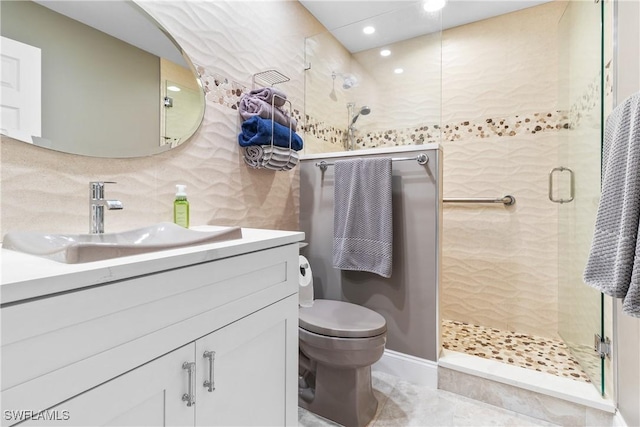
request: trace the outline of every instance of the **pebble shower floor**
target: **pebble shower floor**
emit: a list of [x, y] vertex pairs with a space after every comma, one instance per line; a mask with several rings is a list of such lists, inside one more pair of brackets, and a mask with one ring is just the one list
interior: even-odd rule
[[489, 328], [457, 321], [443, 320], [442, 328], [443, 348], [450, 350], [495, 360], [505, 363], [580, 381], [590, 382], [588, 377], [572, 355], [564, 342], [558, 340], [520, 333], [502, 331], [494, 328]]

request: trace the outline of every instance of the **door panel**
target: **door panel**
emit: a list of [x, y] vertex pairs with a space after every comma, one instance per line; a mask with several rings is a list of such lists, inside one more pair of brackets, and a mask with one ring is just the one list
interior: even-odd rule
[[0, 132], [13, 138], [32, 143], [32, 136], [41, 137], [41, 49], [5, 37], [1, 37], [1, 87], [1, 102]]
[[602, 11], [600, 3], [590, 2], [568, 2], [566, 10], [559, 24], [559, 69], [560, 75], [559, 98], [562, 108], [568, 110], [569, 122], [568, 129], [563, 131], [559, 147], [558, 166], [550, 176], [550, 197], [558, 203], [559, 250], [558, 260], [559, 284], [558, 293], [559, 333], [596, 387], [600, 390], [603, 383], [602, 360], [593, 349], [595, 333], [602, 334], [602, 300], [599, 292], [583, 283], [582, 276], [590, 248], [600, 192], [600, 167], [602, 110], [602, 74], [604, 70], [600, 53], [602, 33], [601, 27]]
[[[209, 426], [286, 425], [285, 419], [286, 401], [285, 397], [287, 377], [286, 372], [286, 347], [287, 321], [282, 319], [282, 314], [273, 306], [253, 314], [196, 341], [196, 354], [198, 361], [198, 405], [196, 413], [196, 425]], [[203, 356], [206, 351], [216, 352], [212, 363], [213, 371], [210, 371], [209, 360]], [[210, 393], [204, 383], [211, 378], [214, 385]]]
[[51, 426], [193, 426], [195, 421], [194, 407], [187, 407], [181, 396], [188, 391], [188, 375], [181, 365], [185, 362], [194, 362], [194, 344], [189, 344], [73, 398], [43, 413], [38, 420], [32, 420], [20, 425], [31, 426], [45, 425]]

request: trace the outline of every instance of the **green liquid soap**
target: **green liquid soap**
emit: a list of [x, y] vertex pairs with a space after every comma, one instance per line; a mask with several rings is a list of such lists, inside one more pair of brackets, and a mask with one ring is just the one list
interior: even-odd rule
[[189, 203], [187, 199], [186, 191], [186, 185], [177, 184], [176, 187], [177, 191], [174, 203], [174, 223], [183, 227], [189, 228]]

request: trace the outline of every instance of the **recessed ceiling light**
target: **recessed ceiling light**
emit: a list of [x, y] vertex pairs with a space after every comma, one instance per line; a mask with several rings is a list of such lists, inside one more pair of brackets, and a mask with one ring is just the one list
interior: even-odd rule
[[375, 32], [375, 28], [372, 26], [366, 26], [368, 27], [364, 27], [363, 30], [364, 33], [370, 35], [368, 34], [373, 34]]
[[177, 92], [181, 91], [181, 89], [179, 87], [175, 86], [169, 86], [168, 85], [167, 90]]
[[423, 5], [424, 10], [428, 12], [435, 12], [440, 10], [445, 6], [446, 2], [446, 0], [425, 0], [424, 4]]
[[396, 68], [395, 70], [394, 68], [394, 73], [397, 74], [401, 74], [405, 71], [401, 68]]
[[386, 57], [390, 55], [391, 53], [391, 51], [387, 49], [384, 49], [380, 51], [380, 55], [384, 57]]

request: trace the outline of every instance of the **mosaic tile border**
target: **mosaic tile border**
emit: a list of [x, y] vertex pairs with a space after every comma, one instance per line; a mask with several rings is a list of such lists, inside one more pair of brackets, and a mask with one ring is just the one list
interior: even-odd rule
[[502, 137], [512, 137], [543, 132], [558, 131], [569, 128], [569, 121], [568, 112], [562, 111], [556, 111], [544, 113], [536, 113], [524, 115], [517, 115], [509, 117], [493, 118], [488, 118], [481, 122], [477, 122], [465, 121], [454, 124], [448, 124], [444, 126], [443, 133], [443, 141], [457, 141], [469, 136], [477, 138]]
[[[583, 96], [574, 103], [568, 111], [562, 110], [501, 117], [491, 117], [473, 121], [464, 121], [445, 124], [441, 127], [437, 124], [422, 124], [406, 128], [374, 131], [355, 136], [357, 148], [373, 148], [423, 144], [440, 141], [445, 142], [461, 141], [467, 138], [478, 138], [513, 137], [536, 134], [542, 132], [555, 132], [576, 128], [584, 116], [599, 105], [600, 87], [600, 74], [588, 86]], [[217, 73], [207, 71], [204, 67], [196, 65], [196, 69], [201, 77], [207, 100], [237, 111], [241, 96], [251, 90], [248, 86], [229, 79]], [[303, 122], [300, 110], [294, 108], [291, 115], [301, 124], [299, 132], [333, 145], [338, 149], [344, 149], [347, 138], [346, 130], [332, 126], [314, 117], [306, 115]], [[605, 73], [605, 84], [607, 92], [612, 90], [609, 66]]]
[[443, 348], [505, 363], [524, 368], [568, 378], [579, 381], [591, 382], [563, 341], [520, 333], [504, 331], [494, 328], [490, 328], [458, 321], [442, 320], [442, 334]]
[[[583, 94], [571, 107], [569, 113], [569, 120], [570, 128], [574, 129], [578, 127], [583, 117], [600, 106], [601, 73], [597, 73], [599, 74], [588, 84], [587, 88]], [[604, 95], [606, 99], [613, 94], [613, 82], [611, 74], [611, 61], [605, 66], [604, 87]]]
[[[447, 124], [442, 128], [437, 124], [427, 124], [406, 128], [367, 132], [364, 136], [356, 136], [356, 144], [358, 148], [371, 148], [410, 145], [419, 145], [438, 141], [451, 142], [462, 140], [468, 138], [513, 137], [525, 135], [530, 135], [542, 132], [554, 132], [569, 129], [569, 113], [565, 111], [555, 111], [546, 113], [533, 113], [529, 115], [516, 115], [511, 117], [489, 118], [479, 121], [465, 121]], [[346, 140], [346, 131], [326, 125], [307, 116], [307, 125], [303, 128], [315, 137], [332, 144], [343, 146]]]
[[[197, 72], [201, 79], [206, 100], [213, 102], [234, 110], [238, 110], [239, 106], [240, 98], [251, 90], [251, 88], [241, 83], [231, 80], [224, 76], [214, 72], [208, 72], [203, 66], [195, 65]], [[292, 112], [292, 116], [300, 123], [302, 119], [302, 115], [298, 109], [293, 108]]]
[[331, 126], [308, 115], [306, 115], [305, 125], [302, 128], [306, 134], [323, 141], [344, 148], [346, 141], [346, 133], [344, 130]]

